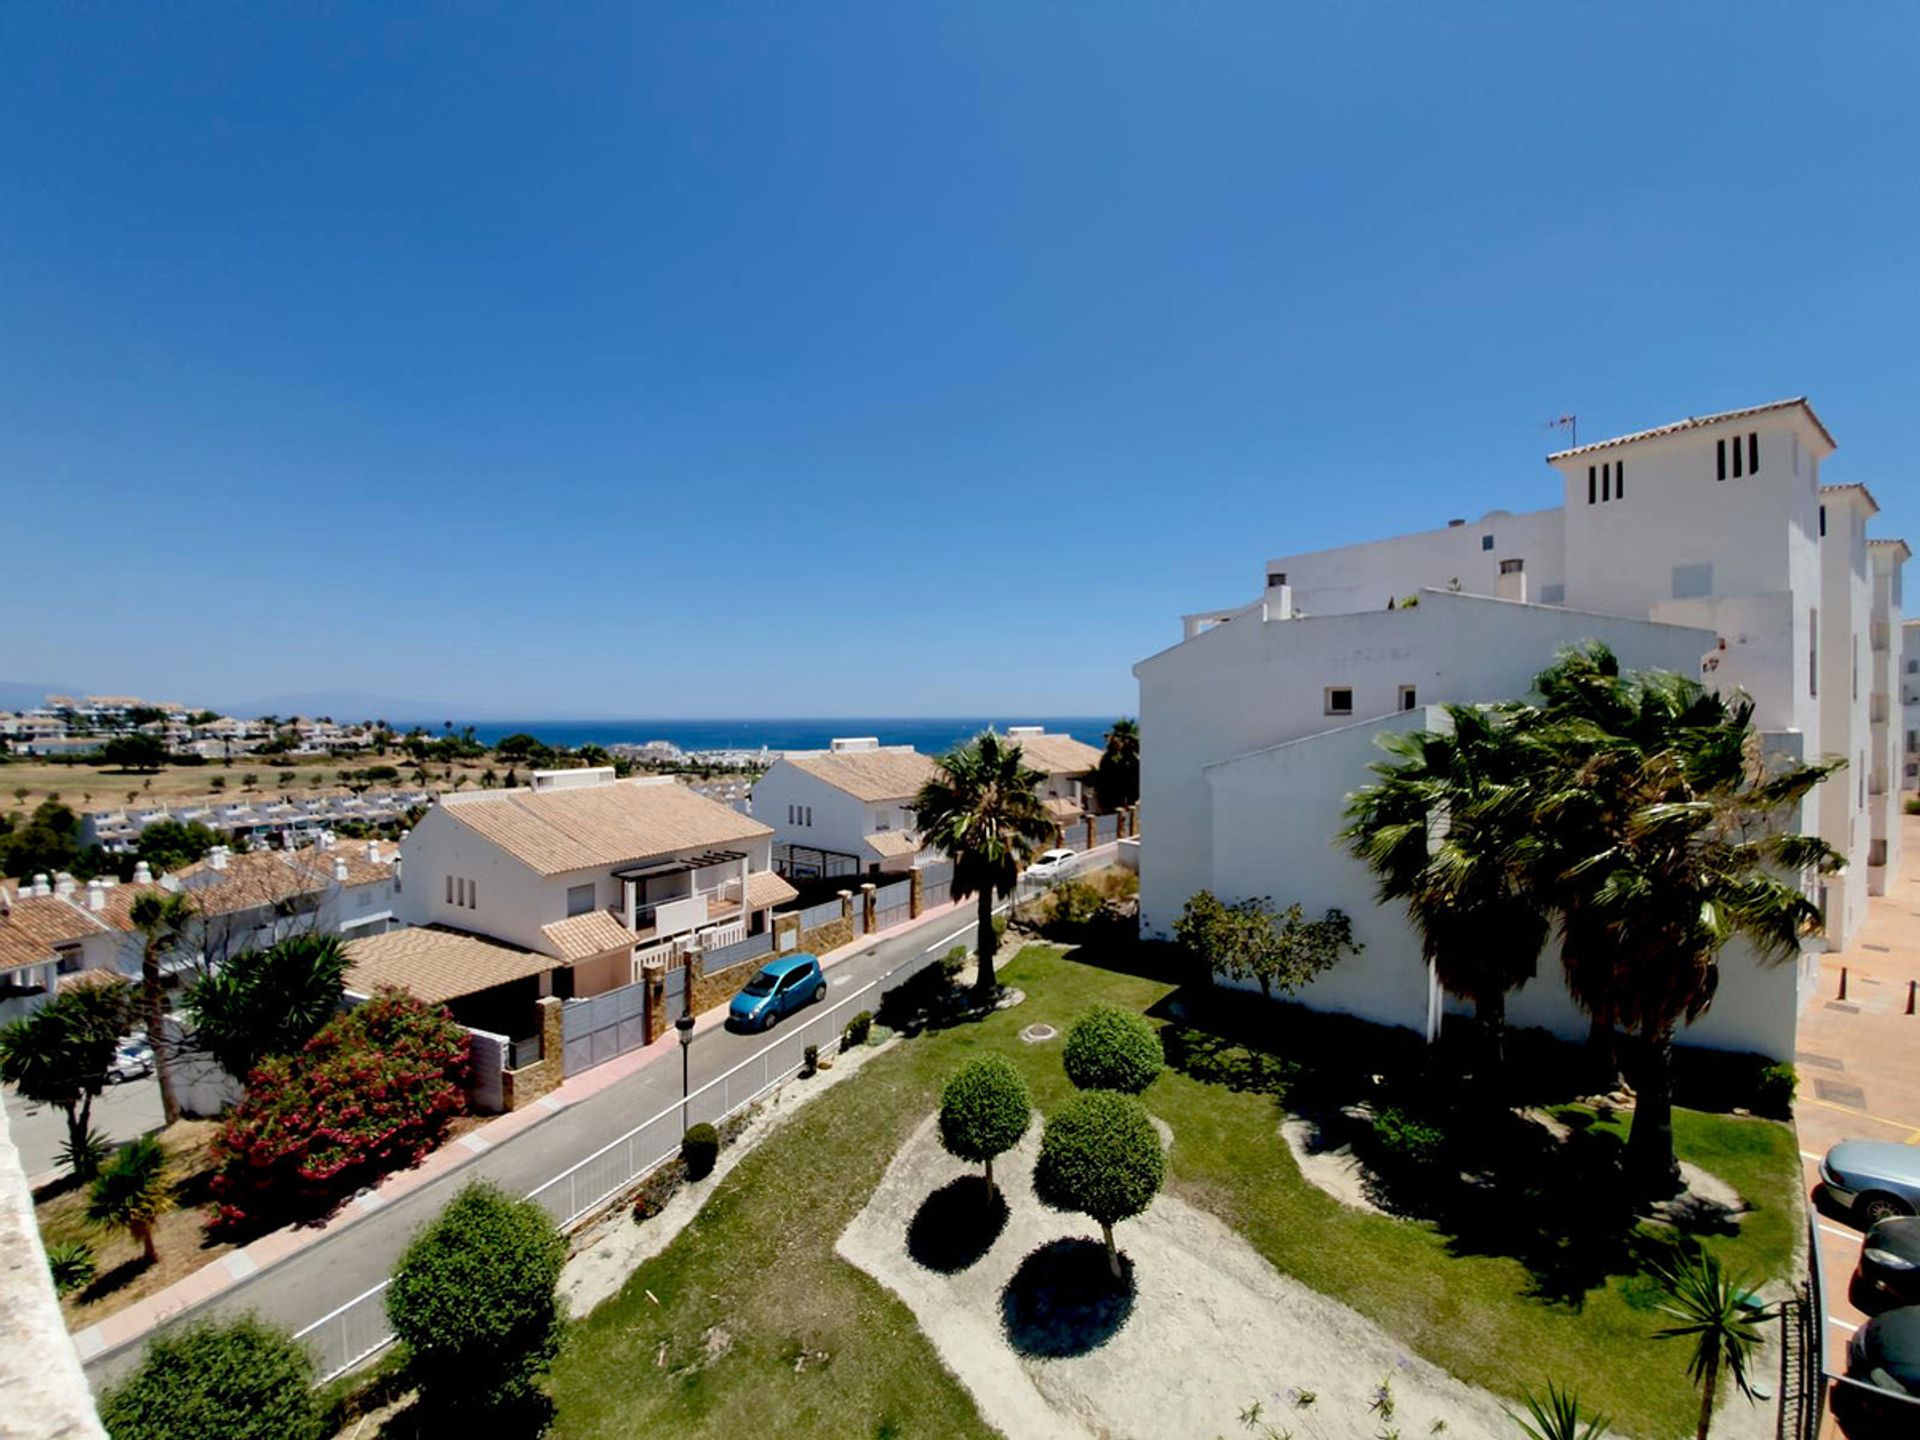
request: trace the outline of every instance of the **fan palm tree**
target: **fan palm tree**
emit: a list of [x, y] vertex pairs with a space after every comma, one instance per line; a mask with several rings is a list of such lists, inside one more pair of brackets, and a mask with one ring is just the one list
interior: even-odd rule
[[1025, 865], [1054, 839], [1054, 825], [1036, 791], [1044, 776], [1022, 764], [1021, 749], [989, 730], [945, 756], [938, 771], [921, 788], [913, 804], [923, 841], [945, 853], [954, 862], [950, 893], [955, 902], [977, 896], [977, 998], [989, 1002], [998, 991], [993, 962], [998, 940], [992, 924], [994, 897], [1011, 894]]
[[152, 1136], [143, 1136], [122, 1147], [95, 1175], [89, 1194], [87, 1219], [102, 1227], [126, 1230], [142, 1247], [145, 1258], [150, 1264], [158, 1260], [153, 1231], [158, 1218], [173, 1207], [165, 1151]]
[[1140, 735], [1137, 720], [1121, 719], [1115, 722], [1107, 735], [1104, 751], [1097, 765], [1094, 777], [1094, 788], [1102, 806], [1110, 811], [1137, 804], [1139, 796], [1140, 756]]
[[1773, 1317], [1769, 1310], [1749, 1304], [1750, 1289], [1742, 1278], [1724, 1271], [1717, 1257], [1704, 1251], [1692, 1261], [1670, 1268], [1656, 1267], [1656, 1274], [1668, 1290], [1668, 1300], [1656, 1307], [1679, 1322], [1656, 1332], [1657, 1338], [1689, 1339], [1694, 1343], [1687, 1370], [1703, 1394], [1695, 1440], [1708, 1440], [1719, 1374], [1723, 1365], [1741, 1393], [1752, 1398], [1747, 1364], [1765, 1336], [1760, 1326]]
[[195, 913], [191, 899], [185, 892], [159, 893], [148, 891], [135, 898], [129, 910], [129, 922], [142, 938], [141, 972], [144, 1015], [166, 1124], [171, 1125], [179, 1119], [179, 1108], [171, 1077], [172, 1046], [165, 1032], [166, 1008], [161, 963], [163, 955], [175, 948], [187, 934]]
[[1448, 732], [1413, 731], [1382, 736], [1381, 744], [1394, 758], [1370, 767], [1381, 779], [1350, 797], [1342, 840], [1377, 875], [1379, 900], [1403, 902], [1442, 988], [1472, 1003], [1496, 1064], [1501, 1058], [1507, 994], [1533, 977], [1550, 928], [1549, 902], [1535, 884], [1543, 847], [1532, 811], [1537, 798], [1537, 749], [1524, 743], [1524, 733], [1540, 719], [1531, 707], [1513, 704], [1487, 708], [1448, 706]]
[[1779, 963], [1799, 954], [1801, 938], [1820, 929], [1820, 910], [1799, 888], [1802, 874], [1838, 870], [1842, 858], [1822, 841], [1785, 828], [1808, 794], [1843, 762], [1807, 763], [1761, 754], [1749, 698], [1717, 696], [1689, 678], [1648, 671], [1600, 688], [1601, 705], [1572, 710], [1549, 699], [1545, 744], [1561, 758], [1534, 812], [1556, 852], [1550, 862], [1563, 903], [1563, 927], [1576, 954], [1569, 971], [1577, 1000], [1598, 998], [1609, 1020], [1633, 1032], [1640, 1047], [1639, 1095], [1628, 1143], [1629, 1172], [1647, 1194], [1671, 1194], [1680, 1184], [1672, 1146], [1672, 1048], [1676, 1028], [1696, 1020], [1710, 1006], [1718, 983], [1718, 955], [1731, 940], [1743, 939], [1763, 963]]

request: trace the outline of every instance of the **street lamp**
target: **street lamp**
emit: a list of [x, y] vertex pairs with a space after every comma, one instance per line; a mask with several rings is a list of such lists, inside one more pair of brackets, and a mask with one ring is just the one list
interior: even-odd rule
[[688, 1127], [689, 1073], [689, 1054], [695, 1023], [691, 1010], [690, 986], [685, 1011], [675, 1022], [682, 1059], [683, 1081], [682, 1122], [683, 1135]]

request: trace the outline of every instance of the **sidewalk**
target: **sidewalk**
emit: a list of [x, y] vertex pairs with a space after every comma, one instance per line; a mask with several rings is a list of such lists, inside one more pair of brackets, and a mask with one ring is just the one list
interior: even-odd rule
[[[73, 1335], [82, 1362], [130, 1343], [163, 1322], [221, 1294], [279, 1262], [330, 1239], [356, 1223], [576, 1105], [615, 1086], [678, 1052], [678, 1035], [671, 1028], [653, 1042], [563, 1082], [559, 1087], [524, 1109], [500, 1115], [431, 1153], [418, 1166], [386, 1175], [376, 1185], [353, 1196], [321, 1224], [286, 1226], [223, 1256], [153, 1295], [135, 1302]], [[932, 905], [908, 923], [866, 935], [819, 958], [828, 971], [884, 942], [958, 914], [971, 920], [973, 901]], [[695, 1037], [725, 1025], [726, 1008], [723, 1004], [696, 1017]]]
[[[1906, 1014], [1909, 986], [1920, 979], [1920, 817], [1901, 815], [1904, 869], [1885, 895], [1871, 899], [1866, 920], [1851, 947], [1822, 957], [1817, 993], [1800, 1021], [1795, 1058], [1799, 1077], [1796, 1123], [1808, 1194], [1816, 1192], [1819, 1162], [1831, 1145], [1848, 1138], [1920, 1145], [1920, 1015]], [[1861, 1249], [1860, 1233], [1849, 1214], [1815, 1205], [1816, 1233], [1825, 1273], [1828, 1367], [1838, 1368], [1844, 1345], [1866, 1317], [1849, 1299], [1849, 1286]], [[1843, 971], [1848, 985], [1844, 1001], [1839, 994]]]

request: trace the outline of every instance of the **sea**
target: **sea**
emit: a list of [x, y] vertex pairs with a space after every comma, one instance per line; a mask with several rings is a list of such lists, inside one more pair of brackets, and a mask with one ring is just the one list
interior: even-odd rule
[[[819, 750], [828, 748], [832, 738], [873, 736], [886, 745], [908, 745], [925, 754], [943, 754], [989, 727], [1004, 733], [1013, 725], [1035, 725], [1100, 746], [1115, 717], [1001, 717], [781, 719], [496, 720], [468, 722], [453, 720], [456, 732], [471, 722], [477, 739], [488, 745], [509, 734], [526, 733], [555, 748], [668, 741], [685, 751]], [[442, 731], [445, 716], [431, 720], [392, 722], [402, 732], [416, 724], [432, 733]]]

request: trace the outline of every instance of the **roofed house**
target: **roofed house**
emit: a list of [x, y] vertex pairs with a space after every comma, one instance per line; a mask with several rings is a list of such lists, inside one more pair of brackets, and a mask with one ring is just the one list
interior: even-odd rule
[[[513, 975], [529, 996], [588, 997], [633, 984], [647, 960], [681, 961], [690, 954], [729, 945], [768, 928], [769, 912], [796, 894], [770, 867], [771, 828], [664, 776], [617, 780], [611, 768], [534, 772], [532, 787], [444, 796], [402, 842], [402, 916], [412, 926], [473, 939], [496, 949], [465, 948], [405, 931], [353, 949], [380, 960], [370, 971], [407, 988], [405, 966], [417, 966], [421, 985], [450, 1000], [449, 982], [474, 995], [499, 984], [499, 946], [524, 954], [526, 973]], [[473, 957], [462, 981], [458, 955]], [[518, 1035], [524, 1026], [495, 1026]]]
[[921, 850], [912, 806], [919, 789], [937, 771], [937, 762], [907, 746], [881, 746], [875, 738], [835, 738], [828, 751], [788, 752], [753, 785], [753, 816], [773, 827], [773, 863], [788, 876], [805, 879], [907, 870]]
[[1013, 726], [1009, 728], [1006, 739], [1020, 747], [1023, 764], [1045, 777], [1037, 788], [1055, 819], [1065, 825], [1096, 809], [1092, 779], [1104, 751], [1067, 734], [1048, 734], [1040, 726]]
[[106, 932], [104, 923], [54, 894], [15, 893], [11, 887], [0, 881], [0, 1024], [28, 1014], [57, 990], [60, 977], [84, 969], [86, 940]]

